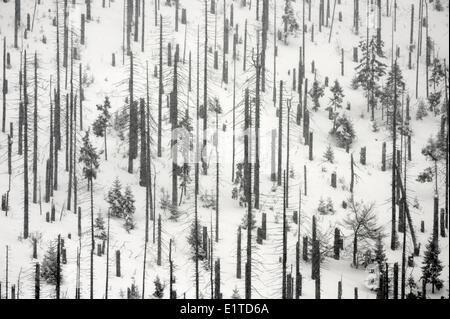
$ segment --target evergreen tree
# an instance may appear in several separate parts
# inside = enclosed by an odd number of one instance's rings
[[[292,0],[285,0],[284,14],[283,14],[282,18],[284,26],[284,36],[285,42],[287,42],[287,38],[289,34],[291,34],[299,29],[299,25],[297,21],[296,20],[294,10],[292,4]]]
[[[424,104],[423,100],[419,100],[418,105],[418,106],[416,114],[416,120],[421,120],[428,115],[428,113],[426,109],[425,102]]]
[[[128,287],[128,299],[141,299],[141,297],[137,286],[134,281],[129,289]]]
[[[154,281],[154,283],[155,289],[153,295],[155,298],[162,299],[164,295],[164,293],[165,285],[161,283],[159,276],[158,275]]]
[[[328,145],[326,152],[324,154],[324,159],[329,162],[332,163],[334,163],[334,152],[332,147],[330,146],[332,145]]]
[[[127,232],[135,228],[134,215],[135,211],[135,207],[134,205],[135,201],[134,196],[132,192],[130,187],[126,187],[125,192],[123,198],[122,204],[123,218],[125,219],[125,223],[124,226]]]
[[[97,110],[101,112],[100,113],[97,118],[93,124],[93,132],[96,136],[100,137],[104,137],[106,133],[106,129],[110,126],[111,113],[110,115],[109,109],[111,108],[110,100],[109,102],[109,97],[105,97],[105,99],[104,104],[98,104],[97,106]]]
[[[443,66],[438,58],[434,58],[432,68],[429,80],[429,84],[433,86],[433,91],[436,92],[439,88],[439,86],[445,75]]]
[[[382,241],[382,237],[381,234],[380,234],[377,239],[376,243],[375,252],[375,260],[379,266],[380,271],[382,268],[382,264],[383,266],[386,261],[386,258],[384,246]]]
[[[93,190],[94,188],[93,181],[97,176],[97,170],[99,166],[99,155],[96,150],[92,145],[90,141],[89,136],[90,131],[88,130],[83,138],[83,144],[80,150],[79,162],[83,163],[83,175],[87,180],[90,193],[90,226],[91,238],[90,261],[90,298],[93,299],[94,293],[94,251],[95,247],[94,230],[94,202]]]
[[[309,94],[311,97],[313,101],[313,110],[316,111],[320,108],[320,98],[323,97],[324,93],[324,91],[323,86],[322,88],[317,80],[316,79],[313,83],[313,86],[309,92]]]
[[[201,243],[202,234],[201,233],[201,226],[199,223],[196,228],[195,222],[194,221],[191,225],[189,235],[187,238],[187,241],[191,248],[192,258],[194,260],[195,260],[196,248],[196,238],[198,241],[198,259],[201,261],[205,259],[206,259],[207,253],[204,249],[204,247]],[[197,228],[197,236],[195,235],[195,231]]]
[[[327,199],[326,208],[326,212],[328,215],[332,215],[335,214],[335,211],[333,202],[331,198],[329,196]]]
[[[431,282],[432,286],[432,292],[435,293],[435,288],[439,290],[443,287],[443,281],[439,277],[443,269],[443,267],[439,258],[440,250],[436,242],[432,238],[427,245],[425,253],[424,258],[422,269],[422,279],[424,279],[426,284]]]
[[[346,147],[351,145],[352,144],[355,137],[355,133],[352,121],[345,115],[347,114],[342,114],[344,115],[337,117],[336,122],[335,129],[331,131],[331,134],[335,136],[338,141],[339,145],[342,147]]]
[[[321,215],[326,214],[326,206],[325,202],[323,198],[320,198],[317,210]]]
[[[55,285],[57,282],[58,267],[57,260],[57,256],[56,245],[52,243],[51,242],[46,253],[43,260],[41,267],[41,276],[47,283]],[[62,279],[61,264],[60,266],[60,279]]]
[[[105,240],[107,239],[107,235],[105,229],[105,222],[103,216],[99,213],[96,218],[94,224],[94,229],[95,227],[94,233],[94,237],[99,239],[100,240]]]
[[[236,166],[234,185],[235,185],[232,190],[232,199],[239,200],[240,205],[245,202],[245,194],[244,187],[245,181],[243,177],[243,169],[244,167],[242,163],[238,163]]]
[[[411,273],[407,281],[407,287],[409,288],[409,292],[406,297],[408,299],[417,299],[417,295],[415,294],[417,287],[417,285],[415,281],[414,282],[414,278]]]
[[[82,140],[83,144],[80,150],[79,162],[84,164],[83,169],[83,173],[84,177],[90,181],[90,182],[97,177],[97,170],[99,166],[99,155],[96,150],[91,143],[89,136],[89,130],[87,130]]]
[[[387,108],[389,123],[393,124],[393,113],[395,98],[395,93],[397,96],[397,105],[399,105],[400,101],[399,97],[402,95],[405,90],[405,84],[401,70],[398,63],[394,63],[394,64],[388,73],[387,79],[382,91],[380,94],[380,99],[383,106]],[[397,109],[397,118],[396,116],[397,123],[401,123],[402,117],[401,119],[400,108],[399,106]]]
[[[427,99],[429,104],[429,107],[430,111],[434,111],[436,115],[440,111],[438,107],[441,102],[442,92],[440,91],[436,91],[438,92],[434,92],[430,93]]]
[[[421,183],[428,183],[433,181],[434,177],[434,173],[432,168],[431,167],[427,167],[419,174],[416,180],[417,181]]]
[[[327,199],[326,203],[325,200],[322,198],[320,198],[319,203],[317,210],[321,215],[333,215],[335,212],[334,205],[331,199],[332,198],[327,198]]]
[[[236,286],[233,290],[233,295],[232,293],[231,299],[241,299],[241,297],[239,291],[237,287]]]
[[[335,113],[337,108],[342,108],[343,97],[345,96],[343,93],[343,89],[340,85],[338,81],[339,80],[335,80],[334,84],[330,89],[332,96],[330,99],[330,107],[334,108]]]
[[[103,105],[101,104],[97,105],[97,110],[101,112],[100,113],[97,118],[93,124],[93,130],[94,134],[98,137],[103,137],[104,139],[104,148],[105,160],[107,160],[107,143],[106,139],[107,135],[107,130],[110,125],[111,114],[110,114],[109,110],[111,107],[110,102],[108,97],[106,97]]]
[[[442,4],[440,0],[435,0],[435,2],[434,0],[435,4],[434,6],[436,11],[442,11],[443,9],[443,8]]]
[[[385,75],[386,66],[382,61],[385,57],[383,51],[384,41],[378,41],[375,34],[368,42],[364,40],[360,41],[359,47],[362,53],[360,63],[355,69],[357,73],[353,85],[355,87],[361,86],[366,92],[369,104],[368,107],[372,107],[372,116],[377,102],[376,98],[380,95],[380,89],[378,84],[381,77]]]
[[[123,215],[122,204],[123,196],[121,190],[122,187],[119,178],[116,177],[116,178],[113,183],[112,187],[108,192],[106,200],[108,202],[111,216],[121,218]]]

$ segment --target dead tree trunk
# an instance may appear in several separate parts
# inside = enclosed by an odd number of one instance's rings
[[[14,48],[17,49],[18,49],[18,35],[21,22],[21,0],[15,0],[15,9],[14,28]]]
[[[147,153],[146,124],[146,114],[145,110],[146,104],[144,99],[140,99],[140,135],[141,133],[140,140],[140,186],[144,187],[148,184],[147,175],[147,163],[146,165],[147,157]]]
[[[160,44],[159,51],[159,82],[158,105],[158,129],[157,152],[157,156],[160,157],[162,156],[162,104],[162,100],[164,92],[163,81],[163,19],[161,14],[160,16],[160,41],[159,46]]]
[[[246,189],[247,211],[247,259],[245,267],[245,299],[251,299],[252,265],[251,266],[252,256],[252,246],[251,248],[252,240],[251,242],[252,234],[252,202],[251,171],[251,164],[249,158],[250,145],[249,136],[249,131],[251,119],[250,118],[249,91],[247,88],[245,91],[245,107],[244,146],[245,184]]]
[[[208,10],[207,5],[208,1],[205,0],[205,38],[204,47],[205,45],[204,52],[204,79],[203,106],[204,110],[203,119],[203,138],[202,159],[203,173],[207,176],[207,162],[205,157],[207,156],[207,138],[208,116]]]
[[[173,76],[173,87],[170,98],[170,107],[171,105],[170,114],[170,121],[172,125],[171,147],[172,157],[172,208],[175,209],[178,205],[178,162],[177,157],[178,151],[176,130],[178,126],[178,72],[179,50],[179,46],[177,43],[175,51],[174,63]]]
[[[396,139],[397,137],[397,77],[397,72],[394,72],[394,104],[392,121],[393,121],[393,139],[392,162],[392,179],[391,192],[392,200],[391,198],[392,213],[392,217],[391,224],[392,222],[391,233],[391,249],[394,250],[396,249],[397,234],[396,233],[396,174],[395,169],[397,161],[396,155],[397,155]],[[396,67],[397,60],[395,61],[394,70]]]
[[[137,152],[137,127],[136,129],[137,121],[137,117],[134,100],[134,60],[132,52],[130,55],[130,67],[129,90],[129,120],[130,118],[129,127],[129,140],[128,169],[128,173],[133,174],[133,161]]]
[[[24,164],[24,225],[23,238],[27,240],[29,233],[29,196],[28,163],[28,102],[29,104],[28,97],[27,86],[28,88],[27,79],[27,53],[25,50],[24,55],[24,70],[23,77],[24,75],[23,84],[24,110],[23,115],[24,137],[24,148],[23,152]]]
[[[287,233],[286,212],[287,208],[286,201],[287,194],[286,189],[286,181],[287,177],[286,175],[286,171],[284,171],[284,175],[283,177],[284,181],[283,194],[283,242],[282,263],[282,299],[286,299],[287,296],[286,281],[287,247]]]
[[[2,130],[3,134],[5,132],[6,118],[6,101],[7,87],[6,70],[6,37],[4,37],[3,46],[3,74],[2,91],[3,103],[2,122]]]
[[[283,132],[282,128],[282,124],[283,100],[283,81],[280,81],[280,96],[278,114],[279,121],[278,136],[278,176],[278,181],[277,179],[278,186],[281,186],[282,180],[282,132]]]
[[[38,140],[37,119],[38,115],[37,106],[38,95],[37,76],[37,53],[35,53],[34,58],[34,102],[33,125],[33,203],[37,203],[37,159],[38,161],[37,154]]]

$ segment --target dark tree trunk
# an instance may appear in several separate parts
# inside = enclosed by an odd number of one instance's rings
[[[203,119],[203,142],[202,157],[203,171],[206,176],[207,174],[207,159],[205,158],[207,155],[207,138],[208,116],[208,10],[207,5],[208,1],[205,0],[205,38],[204,47],[205,45],[204,54],[204,79],[203,106],[204,110]]]
[[[280,81],[280,96],[278,114],[279,123],[278,134],[278,181],[277,179],[278,186],[281,186],[282,178],[282,135],[283,129],[282,131],[282,127],[283,99],[283,81]]]
[[[394,250],[396,249],[397,234],[396,233],[396,172],[397,158],[396,160],[397,151],[396,147],[397,129],[397,72],[394,72],[394,104],[392,122],[393,120],[393,139],[392,162],[392,171],[391,192],[392,200],[391,198],[392,217],[391,224],[392,222],[391,233],[391,249]],[[395,62],[394,69],[396,68],[396,60]]]
[[[178,205],[178,161],[177,157],[178,150],[176,130],[178,127],[178,72],[179,50],[179,46],[177,43],[176,47],[174,60],[173,79],[173,87],[172,92],[170,98],[170,115],[172,127],[171,147],[172,157],[172,208],[175,209]]]
[[[157,156],[160,157],[162,156],[162,100],[164,91],[163,82],[163,26],[163,19],[161,14],[160,19],[160,43],[159,50],[159,82],[158,105],[158,131],[157,152]]]
[[[93,259],[95,247],[94,230],[94,214],[93,193],[93,189],[94,187],[92,178],[89,178],[90,190],[90,224],[91,239],[90,260],[90,299],[94,299],[94,259]]]
[[[24,75],[23,84],[24,110],[23,114],[24,146],[23,154],[24,162],[24,225],[23,238],[27,240],[29,233],[29,196],[28,163],[28,102],[29,104],[28,97],[27,86],[28,88],[27,79],[27,54],[25,50],[24,55],[24,70],[23,77]]]
[[[37,100],[38,95],[37,82],[37,55],[35,52],[34,59],[34,102],[33,125],[33,203],[37,203],[37,166],[37,160],[38,162],[37,153],[38,142],[37,119],[38,115],[37,106]]]
[[[6,101],[7,87],[8,83],[6,77],[6,37],[4,37],[3,46],[3,74],[2,91],[3,103],[2,122],[2,130],[3,134],[5,132],[6,118]]]
[[[146,165],[147,157],[147,148],[146,129],[147,131],[146,124],[146,114],[145,110],[146,104],[144,99],[140,99],[140,155],[140,186],[144,187],[148,184],[147,173],[147,163]]]
[[[283,177],[284,181],[283,194],[283,242],[282,263],[282,299],[286,299],[287,295],[286,282],[286,276],[287,256],[287,233],[286,208],[287,210],[286,203],[287,196],[286,187],[286,181],[287,177],[286,175],[286,171],[284,171],[284,175]]]

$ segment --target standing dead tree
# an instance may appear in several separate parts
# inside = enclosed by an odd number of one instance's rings
[[[348,201],[350,211],[343,221],[345,227],[352,231],[353,235],[353,266],[358,268],[358,261],[357,257],[358,251],[358,242],[366,240],[376,240],[378,237],[382,228],[377,226],[378,222],[374,204],[366,205],[362,202],[356,202],[352,196]]]

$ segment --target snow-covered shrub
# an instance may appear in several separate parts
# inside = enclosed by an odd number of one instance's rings
[[[211,191],[211,193],[206,192],[202,194],[200,194],[200,200],[202,203],[202,207],[208,209],[215,210],[216,208],[216,198],[215,194]]]
[[[344,114],[343,115],[337,118],[336,121],[336,126],[335,131],[330,132],[336,137],[338,141],[340,146],[343,147],[349,146],[352,144],[355,137],[355,133],[352,121]]]
[[[331,215],[335,213],[335,211],[333,203],[330,197],[329,199],[328,197],[327,202],[325,202],[322,197],[319,201],[319,205],[317,209],[320,214],[323,215]]]
[[[434,173],[432,168],[430,167],[429,167],[424,170],[424,171],[419,174],[416,180],[417,181],[421,183],[427,183],[433,181]]]
[[[379,132],[379,127],[376,120],[375,119],[372,123],[372,131],[375,132]]]

